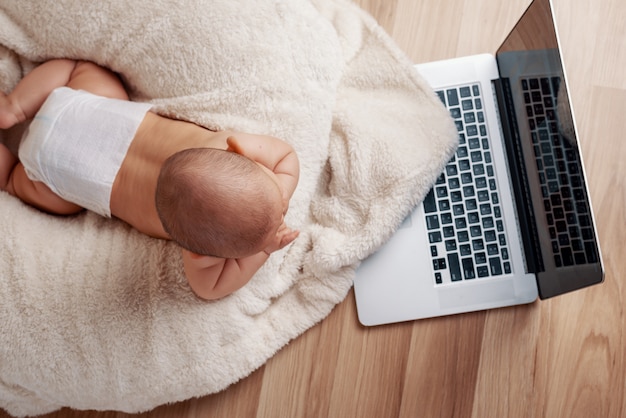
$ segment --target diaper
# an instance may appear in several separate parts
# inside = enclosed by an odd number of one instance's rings
[[[66,200],[110,218],[110,200],[113,183],[139,126],[152,106],[149,104],[106,98],[82,91],[61,87],[51,93],[34,118],[23,138],[19,150],[19,158],[25,168],[26,173],[31,180],[43,182],[56,194]]]

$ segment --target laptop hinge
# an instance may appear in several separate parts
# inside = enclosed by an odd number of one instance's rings
[[[521,141],[508,78],[494,80],[493,85],[496,94],[499,114],[503,131],[508,163],[518,216],[518,223],[523,242],[527,272],[536,273],[544,270],[543,262],[532,203],[523,154],[521,147]]]

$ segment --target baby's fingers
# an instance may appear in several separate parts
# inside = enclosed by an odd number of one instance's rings
[[[282,248],[286,246],[292,242],[297,238],[299,234],[299,230],[292,230],[288,228],[282,232],[280,243],[280,248]]]

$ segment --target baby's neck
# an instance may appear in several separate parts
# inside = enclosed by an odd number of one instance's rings
[[[155,207],[155,193],[157,180],[163,163],[168,157],[184,149],[206,147],[226,149],[227,132],[213,132],[192,123],[165,118],[148,111],[131,144],[113,185],[111,197],[111,209],[112,215],[123,220],[141,232],[154,237],[165,239],[169,238],[163,228]]]

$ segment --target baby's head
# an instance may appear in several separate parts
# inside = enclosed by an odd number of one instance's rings
[[[275,234],[282,221],[283,210],[282,195],[277,182],[260,165],[246,157],[234,152],[210,148],[195,148],[181,151],[168,158],[162,166],[156,189],[156,208],[165,231],[182,247],[197,254],[226,258],[240,258],[260,252]]]

